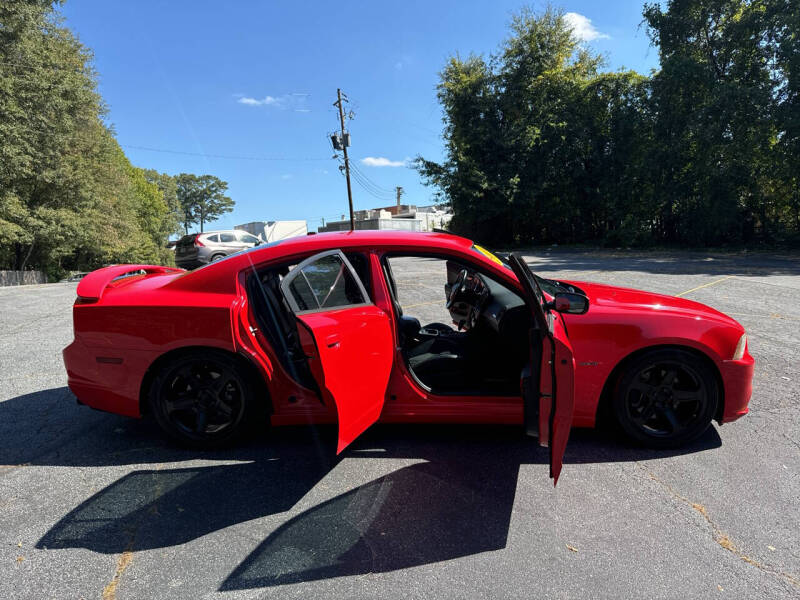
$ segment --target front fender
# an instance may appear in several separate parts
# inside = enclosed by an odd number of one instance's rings
[[[580,426],[594,426],[598,406],[606,383],[616,367],[631,354],[651,347],[668,346],[679,346],[693,349],[708,357],[714,364],[721,377],[724,372],[725,364],[731,357],[743,330],[717,320],[671,313],[653,314],[641,314],[630,310],[628,315],[616,310],[614,315],[601,310],[591,310],[584,315],[566,315],[570,340],[573,346],[576,364],[576,386],[575,425]]]

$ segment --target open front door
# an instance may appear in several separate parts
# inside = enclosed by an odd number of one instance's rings
[[[539,372],[528,373],[524,381],[539,383],[522,390],[525,404],[525,426],[528,433],[538,431],[540,444],[550,448],[550,476],[556,484],[561,471],[563,458],[571,426],[574,408],[574,359],[572,350],[561,316],[546,307],[546,300],[534,276],[519,254],[513,252],[509,258],[510,265],[521,284],[540,335],[532,338],[532,343],[541,344],[542,348],[532,348],[531,357],[542,358],[529,366],[532,370],[538,368]]]
[[[312,371],[322,393],[324,403],[332,402],[336,408],[339,426],[337,449],[338,454],[380,416],[393,362],[393,342],[390,317],[370,302],[368,294],[352,266],[340,250],[331,250],[312,256],[295,267],[282,281],[281,290],[298,321],[298,332]]]

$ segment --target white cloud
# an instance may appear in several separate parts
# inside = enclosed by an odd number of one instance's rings
[[[243,96],[238,99],[238,103],[239,103],[251,106],[279,106],[284,102],[285,96],[277,98],[270,96],[266,96],[262,99],[255,99],[257,98]]]
[[[563,15],[567,25],[571,28],[575,37],[582,41],[589,42],[598,39],[610,39],[609,35],[601,32],[593,25],[591,20],[585,16],[574,12],[569,12]]]
[[[363,165],[371,167],[404,167],[408,165],[409,160],[407,159],[400,161],[394,161],[384,157],[366,157],[359,160]]]

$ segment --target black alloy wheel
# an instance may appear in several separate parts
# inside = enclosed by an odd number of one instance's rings
[[[619,380],[614,393],[613,408],[617,423],[630,437],[646,446],[663,448],[679,446],[697,438],[707,430],[716,411],[719,400],[719,388],[716,377],[707,363],[693,353],[682,350],[665,349],[650,352],[633,361]]]
[[[210,349],[181,356],[161,369],[151,387],[151,404],[155,418],[164,431],[173,438],[186,445],[198,448],[213,448],[229,443],[238,438],[253,425],[256,401],[254,394],[255,387],[234,358]]]

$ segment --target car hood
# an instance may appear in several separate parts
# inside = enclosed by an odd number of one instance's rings
[[[708,320],[716,321],[743,329],[739,323],[730,317],[704,304],[683,298],[628,288],[597,283],[583,282],[567,282],[579,288],[586,293],[590,301],[590,312],[593,307],[610,310],[632,310],[655,315],[669,313],[682,315],[692,318],[698,317]]]

